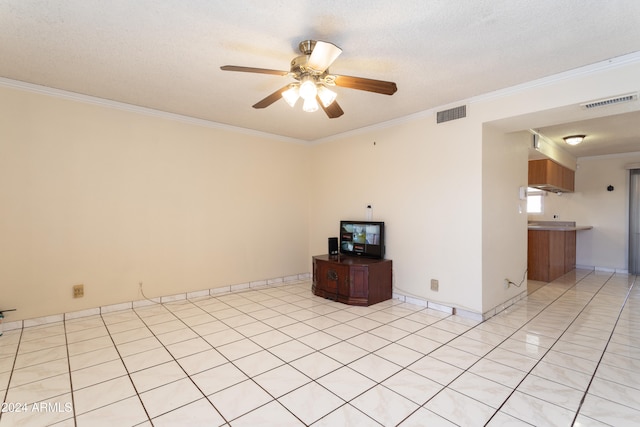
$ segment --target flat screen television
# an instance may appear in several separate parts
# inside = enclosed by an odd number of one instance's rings
[[[384,251],[385,247],[384,242],[385,231],[384,222],[368,221],[352,221],[342,220],[340,223],[340,252],[345,255],[354,256],[360,256],[372,258],[384,258]]]

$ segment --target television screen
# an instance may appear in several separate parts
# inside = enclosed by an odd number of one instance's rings
[[[384,258],[384,222],[364,221],[340,221],[340,252],[346,255],[371,257],[372,258]]]

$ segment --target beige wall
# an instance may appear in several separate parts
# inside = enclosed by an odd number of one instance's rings
[[[482,272],[482,313],[486,312],[502,303],[507,299],[526,291],[525,273],[527,268],[527,224],[526,201],[520,200],[520,186],[526,186],[528,178],[528,149],[532,136],[526,132],[505,133],[489,125],[485,125],[483,131],[482,227],[483,231],[482,244],[483,267]],[[505,288],[504,284],[505,278],[516,284]]]
[[[0,88],[0,307],[18,309],[7,321],[55,314],[139,299],[138,282],[142,282],[148,298],[303,273],[308,271],[308,149],[303,145],[253,135],[216,129],[12,89]],[[83,283],[86,297],[73,300],[72,285]]]
[[[477,123],[464,119],[437,125],[434,115],[426,113],[423,117],[339,138],[312,147],[313,167],[311,181],[313,192],[310,213],[311,235],[311,254],[326,253],[327,237],[337,236],[339,219],[364,219],[366,206],[372,204],[374,219],[386,222],[386,257],[393,260],[395,292],[474,311],[481,310],[481,179],[481,135]],[[431,278],[439,280],[439,292],[430,291]]]

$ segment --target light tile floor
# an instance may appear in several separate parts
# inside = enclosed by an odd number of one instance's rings
[[[392,300],[369,307],[348,306],[311,295],[309,282],[292,283],[209,297],[160,304],[8,332],[0,339],[0,394],[3,398],[0,426],[280,426],[482,426],[604,426],[640,425],[640,292],[633,276],[587,271],[575,271],[550,284],[537,288],[528,297],[483,323]]]

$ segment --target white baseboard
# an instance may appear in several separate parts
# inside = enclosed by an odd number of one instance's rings
[[[165,296],[126,302],[77,311],[47,316],[10,322],[6,321],[2,323],[3,331],[9,331],[18,329],[34,327],[51,324],[84,317],[109,313],[161,303],[169,303],[189,299],[200,298],[210,296],[216,296],[221,294],[242,291],[253,288],[261,287],[285,285],[298,281],[308,281],[311,277],[311,273],[300,273],[300,274],[262,280],[239,284],[231,285],[196,291]]]

